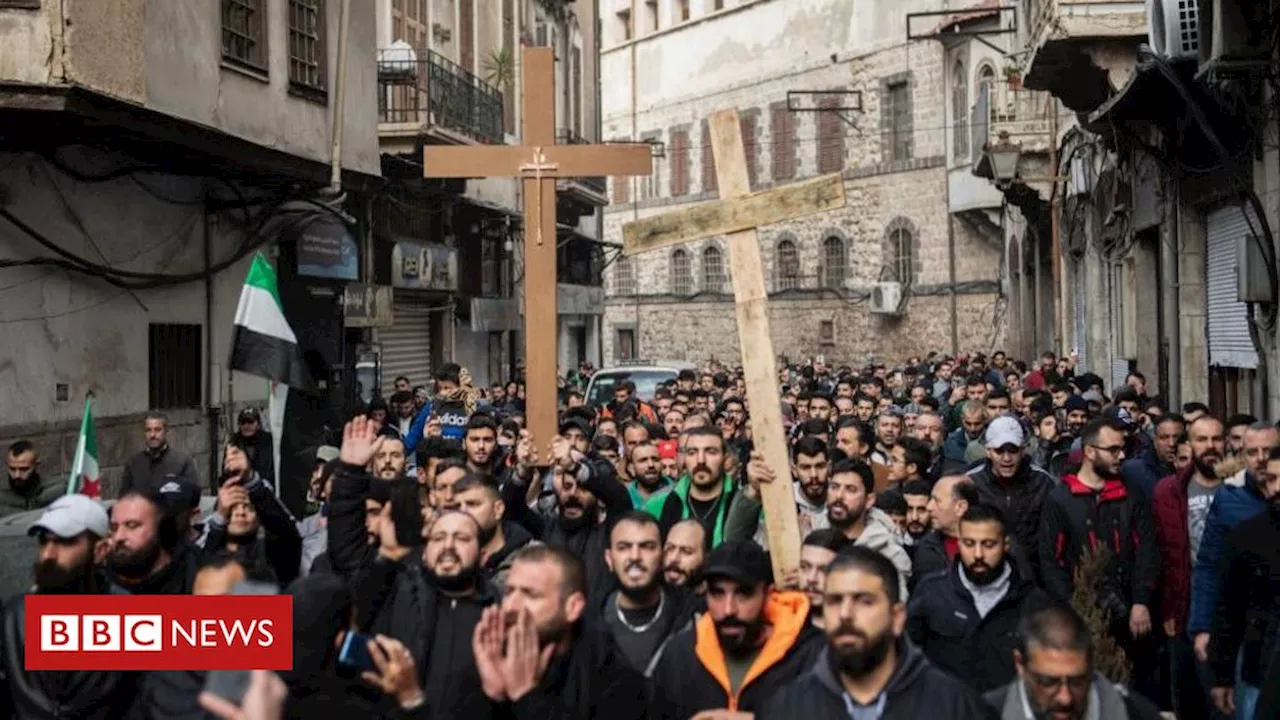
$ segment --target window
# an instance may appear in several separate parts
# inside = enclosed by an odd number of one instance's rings
[[[795,156],[796,152],[795,117],[786,105],[782,104],[773,107],[771,111],[772,159],[772,176],[775,181],[792,180],[796,174],[796,167]]]
[[[690,0],[678,0],[677,15],[681,22],[689,20],[691,15],[690,12]]]
[[[624,10],[617,13],[618,24],[622,37],[623,41],[631,40],[633,35],[633,29],[631,19],[631,15],[629,10]]]
[[[149,407],[157,409],[199,408],[202,403],[202,326],[183,324],[153,324],[149,325],[148,359],[148,373]]]
[[[670,132],[671,144],[670,181],[670,194],[674,197],[685,196],[689,191],[689,181],[688,130],[674,130]]]
[[[222,52],[224,60],[267,73],[266,18],[263,0],[221,0],[222,28]]]
[[[636,356],[635,330],[630,328],[617,329],[617,336],[616,353],[618,361],[626,361],[633,360]]]
[[[325,88],[325,71],[327,57],[324,44],[324,11],[323,0],[289,0],[289,81],[295,87],[323,93]]]
[[[978,84],[981,86],[988,86],[995,82],[995,71],[993,66],[989,64],[983,64],[980,68],[978,74]]]
[[[612,200],[614,204],[626,204],[630,202],[630,189],[631,177],[611,177],[613,192]]]
[[[835,289],[842,288],[847,272],[847,265],[845,249],[845,244],[841,238],[834,236],[829,236],[823,242],[823,287]]]
[[[793,289],[799,287],[800,282],[800,267],[799,258],[796,246],[792,240],[784,239],[777,243],[775,251],[775,290],[779,291]]]
[[[740,126],[748,173],[749,187],[753,190],[758,187],[758,169],[759,165],[757,136],[758,114],[754,110],[740,115]]]
[[[821,320],[819,328],[819,342],[823,345],[834,345],[835,341],[835,324],[833,320]]]
[[[898,162],[910,159],[912,155],[912,113],[909,83],[906,79],[900,81],[886,83],[883,91],[881,112],[884,135],[884,162]]]
[[[905,285],[913,283],[917,275],[916,258],[916,233],[913,225],[906,219],[900,218],[891,222],[886,232],[884,251],[887,279],[899,282]]]
[[[615,264],[614,271],[615,295],[624,296],[631,296],[636,294],[636,283],[635,270],[632,259],[628,257],[623,256],[618,258]]]
[[[839,97],[823,97],[819,104],[821,109],[818,114],[818,171],[823,174],[843,171],[845,160],[844,133],[843,122],[838,113]]]
[[[702,124],[701,159],[702,192],[718,192],[718,182],[710,131],[709,124],[705,119]]]
[[[582,68],[582,51],[580,46],[574,46],[571,52],[572,96],[572,130],[581,137],[583,131],[582,122],[583,89]]]
[[[714,246],[709,246],[703,252],[702,260],[703,280],[703,291],[719,293],[724,291],[726,277],[723,256],[719,248]]]
[[[717,11],[724,9],[725,5],[725,0],[713,0],[712,5],[713,10]]]
[[[692,295],[693,287],[689,255],[685,250],[679,249],[673,252],[671,256],[670,282],[672,294],[682,296]]]
[[[969,156],[968,99],[967,75],[963,63],[957,62],[953,68],[951,93],[953,138],[953,157],[957,160],[967,160]]]
[[[645,5],[646,9],[648,30],[650,33],[655,32],[659,29],[659,12],[657,4],[657,0],[646,0]]]
[[[413,48],[418,49],[427,47],[428,31],[426,24],[427,11],[425,6],[426,0],[392,0],[392,30],[394,40],[402,40],[410,44]]]

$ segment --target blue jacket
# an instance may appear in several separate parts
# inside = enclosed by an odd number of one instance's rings
[[[947,460],[956,463],[966,464],[965,455],[970,441],[963,428],[957,428],[948,434],[943,444],[942,451],[943,457]]]
[[[1188,629],[1192,634],[1209,632],[1212,626],[1218,594],[1219,563],[1229,532],[1241,523],[1265,511],[1267,504],[1257,488],[1252,473],[1246,475],[1244,487],[1223,485],[1215,495],[1207,516],[1192,577],[1191,608]]]
[[[1124,461],[1121,467],[1121,473],[1124,480],[1133,487],[1139,488],[1143,491],[1148,502],[1152,501],[1156,484],[1163,478],[1174,473],[1174,468],[1160,461],[1154,449],[1150,448],[1137,457]]]

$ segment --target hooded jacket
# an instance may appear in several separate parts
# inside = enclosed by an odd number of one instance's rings
[[[887,514],[876,508],[869,508],[864,530],[852,544],[874,550],[892,562],[898,572],[900,588],[900,598],[905,602],[908,597],[908,588],[912,575],[912,561],[902,544],[902,540],[896,525]]]
[[[918,720],[922,718],[936,718],[948,720],[995,720],[996,714],[977,693],[952,676],[933,666],[921,651],[904,638],[896,640],[896,662],[894,670],[880,695],[883,707],[879,715],[880,720]],[[795,681],[782,688],[756,715],[756,720],[823,720],[854,717],[854,703],[843,688],[827,645],[823,643],[819,655]]]
[[[244,486],[258,518],[262,533],[242,545],[235,553],[248,566],[263,569],[269,568],[274,574],[280,586],[286,586],[299,576],[302,556],[302,538],[293,516],[260,475],[255,472]],[[227,521],[216,512],[209,517],[205,542],[206,552],[216,552],[224,547],[227,541]]]
[[[521,525],[512,521],[502,520],[502,528],[505,541],[502,547],[487,558],[484,563],[482,568],[487,579],[500,596],[505,585],[505,578],[514,560],[517,551],[531,544],[538,544],[537,540]]]
[[[1158,708],[1139,694],[1129,692],[1125,687],[1111,683],[1099,673],[1095,673],[1088,701],[1091,709],[1088,716],[1099,720],[1159,720],[1162,716]],[[985,701],[999,713],[998,720],[1036,720],[1037,716],[1032,713],[1021,680],[1016,679],[1007,686],[988,692],[984,697]],[[1095,706],[1097,710],[1096,716],[1092,711]]]
[[[978,491],[981,502],[998,507],[1009,524],[1011,533],[1031,564],[1023,570],[1029,572],[1028,579],[1037,580],[1040,576],[1038,542],[1038,535],[1042,512],[1047,495],[1058,484],[1050,474],[1024,456],[1012,479],[1006,481],[995,476],[989,462],[985,462],[968,472]]]
[[[725,539],[753,540],[768,552],[769,547],[767,533],[763,521],[763,508],[759,498],[750,496],[744,492],[736,492],[726,522]],[[812,531],[829,528],[824,500],[822,505],[815,504],[804,494],[799,483],[793,483],[793,490],[798,512],[798,520],[801,538],[805,537]]]
[[[689,498],[692,481],[692,477],[686,474],[671,488],[653,495],[646,504],[645,510],[658,519],[664,537],[674,525],[693,516]],[[727,538],[726,532],[728,516],[736,494],[736,486],[731,476],[726,474],[722,480],[722,490],[718,505],[712,514],[712,524],[706,533],[707,550],[715,548]]]
[[[689,718],[704,710],[721,709],[744,712],[757,712],[780,688],[813,662],[822,645],[823,635],[808,622],[809,602],[804,593],[772,591],[765,607],[765,619],[773,628],[736,692],[732,692],[729,675],[714,622],[709,614],[702,614],[692,626],[676,633],[655,658],[650,675],[654,696],[654,718]]]
[[[29,486],[20,490],[14,487],[12,479],[0,484],[0,516],[4,516],[37,509],[42,509],[67,492],[65,483],[36,473]]]
[[[584,561],[589,601],[599,601],[611,586],[614,578],[604,562],[604,551],[608,542],[609,524],[602,521],[589,521],[576,524],[566,523],[562,517],[556,515],[545,529],[541,539],[548,545],[565,549]],[[612,464],[601,456],[589,456],[579,467],[577,478],[578,485],[590,491],[596,498],[608,517],[616,517],[631,510],[631,500],[626,487],[618,481]]]

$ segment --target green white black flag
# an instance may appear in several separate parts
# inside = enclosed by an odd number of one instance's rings
[[[308,389],[311,384],[310,374],[302,361],[295,334],[285,317],[279,295],[275,270],[262,254],[258,253],[254,258],[242,290],[236,315],[234,340],[230,365],[232,369],[259,376],[293,388]]]

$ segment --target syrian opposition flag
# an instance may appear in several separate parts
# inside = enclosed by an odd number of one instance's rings
[[[95,498],[100,496],[100,477],[95,427],[92,417],[91,407],[92,395],[86,397],[81,427],[67,487],[67,495],[79,493]]]
[[[235,319],[235,333],[230,365],[232,369],[259,376],[289,387],[308,389],[311,384],[310,377],[299,352],[296,336],[285,317],[278,290],[276,272],[262,254],[258,253],[254,258],[242,290]]]

